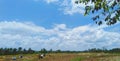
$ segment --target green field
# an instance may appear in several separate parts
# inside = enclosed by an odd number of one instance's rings
[[[14,61],[16,60],[12,60],[12,56],[13,58],[14,56],[18,59],[16,61],[120,61],[120,54],[115,54],[101,53],[52,53],[50,54],[46,54],[46,56],[42,59],[40,59],[38,58],[38,54],[29,54],[23,55],[23,58],[19,58],[20,55],[10,55],[0,56],[0,61]]]

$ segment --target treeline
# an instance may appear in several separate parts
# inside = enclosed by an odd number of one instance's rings
[[[18,47],[20,48],[0,48],[0,55],[10,55],[23,54],[32,54],[36,52],[30,48],[28,50],[24,49],[21,48],[23,47]]]
[[[105,48],[99,49],[101,48],[92,48],[87,50],[81,51],[68,51],[70,50],[66,51],[57,50],[55,51],[47,51],[49,54],[49,52],[52,53],[102,53],[100,52],[109,53],[120,53],[120,48],[107,49]]]
[[[110,53],[120,53],[120,48],[107,49],[103,48],[104,49],[95,48],[91,48],[93,49],[89,49],[82,52],[97,52],[100,53],[98,52]]]
[[[44,54],[49,53],[76,53],[89,52],[97,53],[101,52],[108,53],[120,53],[120,48],[116,48],[110,49],[109,50],[104,48],[102,49],[94,48],[82,51],[71,51],[67,50],[69,51],[55,50],[51,50],[53,49],[47,50],[44,48],[39,51],[32,50],[31,48],[27,49],[24,49],[21,47],[18,48],[0,48],[0,55],[10,55],[23,54],[27,54],[40,53],[46,53]]]

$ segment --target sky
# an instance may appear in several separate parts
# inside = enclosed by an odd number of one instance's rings
[[[35,50],[39,50],[43,48],[57,50],[57,49],[66,50],[77,50],[75,51],[81,50],[85,50],[91,48],[101,48],[105,47],[109,49],[114,48],[119,48],[120,44],[120,27],[119,29],[120,24],[118,23],[114,25],[110,26],[108,26],[104,24],[100,26],[96,25],[92,20],[91,18],[95,15],[92,15],[84,16],[84,9],[85,5],[83,4],[74,4],[75,0],[0,0],[0,47],[3,48],[7,47],[8,48],[16,48],[20,47],[27,48],[25,49],[31,48]]]

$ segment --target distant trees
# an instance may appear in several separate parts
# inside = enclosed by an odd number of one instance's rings
[[[44,54],[48,52],[44,47],[43,49],[41,49],[40,53],[44,53]]]
[[[104,48],[103,49],[95,48],[91,48],[93,49],[89,49],[83,52],[98,52],[111,53],[120,53],[120,48],[116,48],[110,49],[109,50]]]
[[[0,48],[0,55],[10,55],[23,54],[27,54],[40,53],[45,53],[43,54],[50,53],[78,53],[83,52],[96,53],[104,52],[105,53],[120,53],[120,48],[116,48],[110,49],[109,50],[105,48],[100,49],[98,48],[94,48],[82,51],[68,51],[70,50],[65,51],[59,50],[61,49],[55,50],[51,50],[53,49],[47,50],[44,48],[39,51],[32,50],[31,48],[27,49],[24,49],[21,47],[17,48]]]
[[[23,51],[22,52],[22,47],[19,47],[18,49],[18,53],[22,53]]]
[[[120,48],[115,48],[108,51],[112,53],[114,52],[117,53],[120,53]]]
[[[30,54],[34,53],[34,49],[33,51],[30,47],[28,50],[24,49],[21,48],[23,47],[18,47],[20,48],[0,48],[0,55],[9,55],[22,54]]]
[[[26,52],[31,54],[35,52],[35,51],[30,48],[27,50],[28,51]]]
[[[108,52],[108,50],[106,49],[101,49],[97,48],[94,48],[86,50],[86,52]]]

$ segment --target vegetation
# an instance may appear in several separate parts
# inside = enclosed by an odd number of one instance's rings
[[[0,59],[0,61],[12,61],[12,57],[16,57],[17,59],[17,61],[89,61],[87,60],[92,61],[111,61],[109,60],[115,61],[119,61],[120,59],[120,48],[116,48],[110,49],[109,50],[105,48],[100,49],[96,48],[89,49],[84,51],[69,51],[55,50],[49,49],[51,50],[47,50],[44,48],[39,51],[32,50],[31,48],[27,49],[24,49],[21,47],[17,48],[0,48],[0,56],[1,54]],[[42,59],[39,59],[39,54],[40,54],[43,53],[47,55]],[[22,53],[23,58],[19,58],[19,57]]]
[[[9,55],[22,54],[31,54],[35,52],[35,51],[30,48],[28,50],[24,49],[21,48],[23,47],[18,47],[20,48],[0,48],[0,55]]]
[[[110,53],[120,53],[120,48],[115,48],[108,50],[104,48],[103,49],[91,48],[93,49],[89,49],[83,52],[94,52],[101,53],[99,52]]]
[[[45,58],[39,59],[38,56],[40,54],[23,54],[23,58],[19,58],[20,55],[8,55],[0,56],[0,61],[120,61],[120,54],[118,55],[116,55],[109,53],[110,54],[106,53],[68,53],[70,54],[66,53],[50,53],[48,54],[44,57]],[[12,57],[16,57],[17,59],[16,60],[12,60]]]
[[[72,61],[80,61],[84,59],[81,57],[77,57],[71,60]]]
[[[31,48],[27,49],[24,49],[21,47],[18,48],[0,48],[0,55],[10,55],[23,54],[27,54],[40,53],[45,53],[43,54],[50,53],[81,53],[79,52],[87,53],[87,52],[91,53],[89,52],[94,53],[102,53],[100,52],[109,53],[120,53],[120,48],[116,48],[110,49],[109,50],[105,48],[101,49],[97,48],[94,48],[83,51],[69,51],[55,50],[51,50],[53,49],[47,50],[44,48],[39,51],[32,50]]]
[[[104,21],[107,25],[111,25],[117,23],[119,20],[120,22],[120,0],[78,0],[75,2],[76,4],[83,3],[86,5],[85,10],[84,16],[85,15],[87,15],[92,13],[95,14],[95,17],[91,18],[97,23],[95,24],[101,25]],[[92,5],[89,5],[90,2]]]

